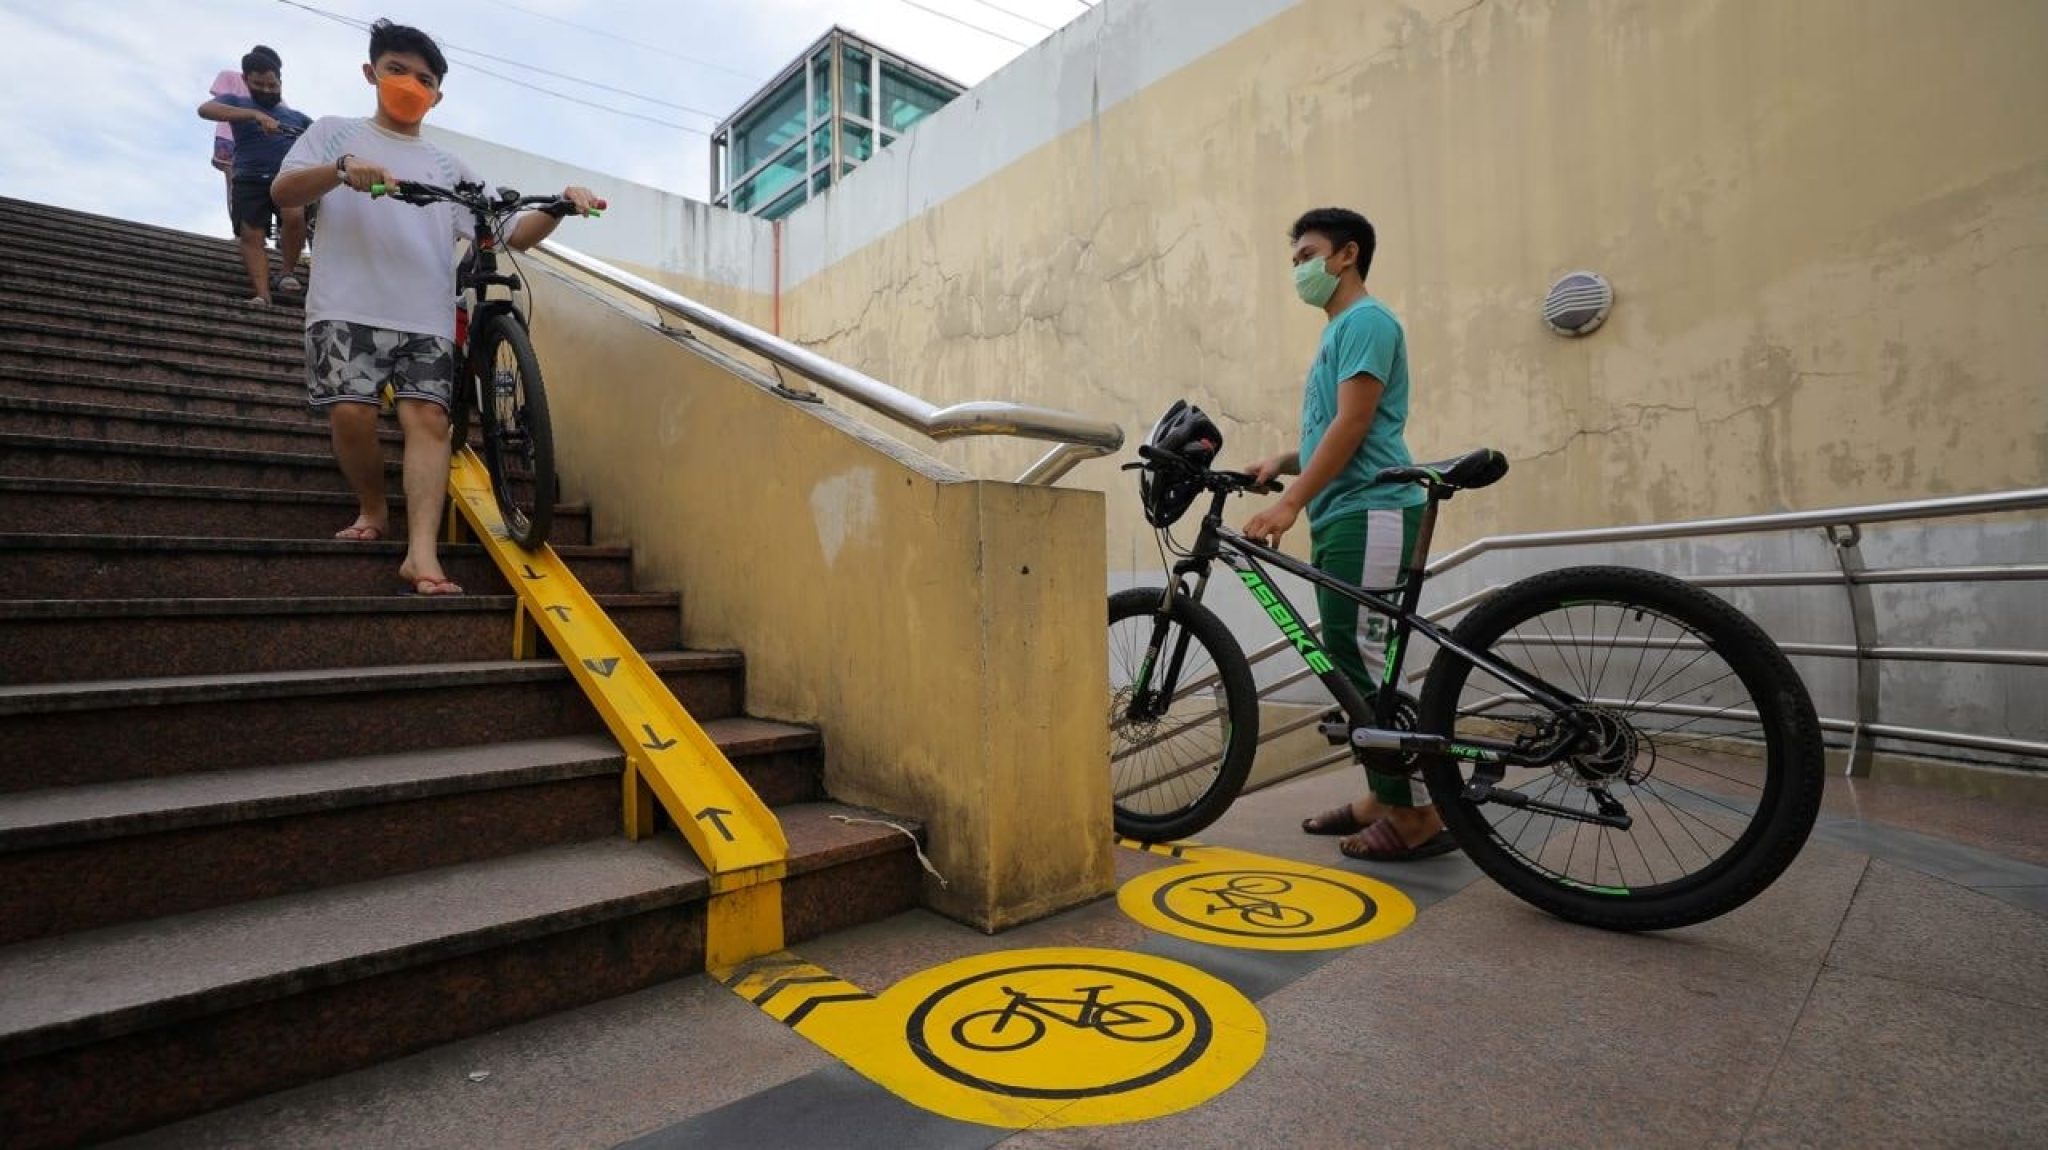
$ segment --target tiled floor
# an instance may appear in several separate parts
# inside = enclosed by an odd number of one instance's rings
[[[1200,1107],[1157,1120],[1117,1126],[1017,1132],[934,1117],[884,1092],[706,978],[692,979],[247,1104],[133,1140],[131,1146],[682,1147],[952,1147],[1579,1146],[2048,1145],[2048,922],[2037,894],[2048,887],[2048,813],[1944,800],[1921,812],[1894,791],[1836,788],[1814,840],[1784,879],[1750,905],[1710,924],[1661,935],[1615,935],[1569,926],[1519,904],[1457,855],[1404,866],[1346,865],[1400,885],[1422,912],[1402,935],[1354,951],[1290,956],[1219,950],[1147,933],[1106,900],[991,938],[920,911],[803,945],[802,956],[872,991],[959,955],[1051,945],[1131,949],[1182,959],[1225,979],[1255,1000],[1269,1027],[1262,1061],[1232,1089]],[[1249,795],[1204,840],[1328,866],[1338,862],[1333,840],[1302,836],[1298,819],[1350,796],[1356,778],[1336,770]],[[1120,850],[1122,878],[1170,862]]]

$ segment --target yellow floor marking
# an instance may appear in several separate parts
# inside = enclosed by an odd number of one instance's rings
[[[1265,1047],[1265,1022],[1251,1002],[1229,985],[1182,963],[1149,955],[1083,948],[1048,948],[993,953],[955,960],[907,978],[875,997],[786,952],[714,972],[726,985],[890,1092],[924,1109],[956,1119],[1010,1129],[1105,1125],[1160,1117],[1209,1101],[1235,1083],[1256,1064]]]
[[[1118,892],[1118,905],[1127,915],[1151,929],[1190,940],[1237,948],[1282,951],[1324,950],[1357,946],[1387,938],[1412,924],[1416,913],[1412,900],[1388,884],[1345,870],[1193,843],[1143,844],[1119,839],[1120,845],[1181,860],[1181,865],[1154,870],[1125,882]]]
[[[530,552],[509,541],[485,466],[466,446],[451,459],[450,498],[519,597],[522,618],[515,619],[514,652],[532,649],[532,627],[550,642],[627,754],[624,825],[635,839],[653,832],[648,791],[660,801],[713,878],[707,952],[726,962],[781,949],[783,937],[779,890],[739,897],[734,894],[760,883],[777,883],[783,877],[788,847],[779,822],[548,545]]]

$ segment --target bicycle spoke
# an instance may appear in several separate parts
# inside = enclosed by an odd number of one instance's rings
[[[1581,819],[1519,807],[1481,807],[1493,841],[1527,866],[1577,885],[1642,893],[1699,876],[1742,839],[1755,814],[1715,796],[1720,792],[1757,798],[1766,792],[1772,760],[1760,709],[1737,669],[1694,623],[1623,601],[1594,600],[1539,606],[1501,627],[1489,645],[1495,660],[1517,651],[1516,670],[1578,693],[1597,727],[1636,741],[1575,747],[1572,759],[1541,768],[1512,768],[1501,784],[1538,803],[1579,813]],[[1461,687],[1454,735],[1513,739],[1530,733],[1549,718],[1527,695],[1484,668],[1472,667]],[[1635,818],[1627,830],[1595,822],[1594,783],[1603,783]],[[1633,756],[1618,761],[1602,745]]]

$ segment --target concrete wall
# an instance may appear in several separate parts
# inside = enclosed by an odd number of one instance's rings
[[[1142,431],[1175,396],[1194,398],[1221,421],[1236,461],[1292,446],[1300,383],[1321,323],[1289,287],[1285,230],[1300,209],[1335,202],[1365,210],[1382,231],[1372,286],[1408,323],[1414,378],[1411,441],[1424,456],[1492,444],[1515,460],[1504,484],[1451,505],[1438,536],[1444,547],[1486,534],[1845,504],[2035,484],[2048,468],[2048,119],[2048,6],[2027,0],[1410,0],[1104,0],[786,221],[777,269],[772,229],[724,212],[620,252],[676,287],[769,327],[779,279],[782,332],[935,403],[996,397],[1073,408]],[[1898,667],[1887,673],[1887,718],[2042,737],[2041,671]],[[1963,645],[2030,619],[2009,590],[1894,591],[1884,636],[1899,644]],[[1128,480],[1107,460],[1083,465],[1066,483],[1106,491],[1110,584],[1156,580],[1156,553]],[[1613,319],[1588,340],[1561,340],[1541,326],[1538,305],[1554,277],[1580,267],[1606,273],[1620,294]],[[1811,539],[1645,548],[1624,557],[1671,570],[1826,562]],[[2042,544],[2040,525],[2005,533],[1962,524],[1926,534],[1945,562],[1996,562]],[[981,439],[922,447],[975,476],[1014,476],[1042,447]],[[1783,637],[1841,642],[1824,603],[1739,597]],[[1501,580],[1559,555],[1495,557],[1448,582]],[[1824,710],[1846,713],[1845,667],[1809,665]],[[1213,602],[1249,622],[1241,594],[1226,588]]]
[[[1379,222],[1383,244],[1371,283],[1408,322],[1415,382],[1412,440],[1424,454],[1492,443],[1517,461],[1511,480],[1446,517],[1446,543],[1493,531],[1648,521],[2033,483],[2048,464],[2048,261],[2029,257],[2048,242],[2048,6],[2014,0],[1929,5],[1908,0],[1482,0],[1306,0],[1296,4],[1113,0],[955,103],[789,222],[784,281],[785,333],[936,402],[991,395],[1073,407],[1142,427],[1183,393],[1219,416],[1239,460],[1288,446],[1320,316],[1292,299],[1284,231],[1299,209],[1329,202],[1357,206]],[[1609,326],[1583,342],[1548,335],[1537,308],[1554,276],[1582,266],[1608,274],[1621,298]],[[1102,462],[1075,477],[1111,490],[1113,571],[1151,563],[1126,482]],[[985,441],[940,452],[978,474],[1012,473],[1030,449]]]
[[[1408,323],[1414,379],[1411,443],[1424,456],[1492,444],[1515,460],[1507,482],[1447,509],[1440,546],[1487,534],[1846,504],[2038,484],[2048,461],[2048,71],[2048,6],[2020,0],[1800,0],[1417,0],[1306,0],[1296,3],[1112,0],[983,84],[787,223],[783,283],[784,333],[936,402],[1000,396],[1115,417],[1138,434],[1174,396],[1188,395],[1220,419],[1236,461],[1292,446],[1300,385],[1322,318],[1292,298],[1284,230],[1302,208],[1336,202],[1366,211],[1382,233],[1372,285]],[[1887,719],[2048,738],[2040,671],[1902,665],[1887,671]],[[2017,619],[2009,590],[1897,591],[1887,641],[1962,646]],[[1112,585],[1156,581],[1159,564],[1128,479],[1103,460],[1066,481],[1108,491]],[[1610,276],[1620,301],[1607,327],[1579,342],[1548,334],[1538,306],[1554,277],[1580,267]],[[1745,599],[1782,637],[1844,642],[1844,632],[1784,597]],[[938,451],[975,474],[1015,474],[1030,448],[985,440]],[[2006,537],[1972,525],[1935,531],[1947,562],[1999,562]],[[1817,562],[1807,542],[1727,541],[1708,563]],[[1824,711],[1848,714],[1847,665],[1809,665]],[[1234,590],[1215,597],[1252,645],[1269,638]],[[1704,552],[1697,544],[1630,554],[1654,566],[1683,571]],[[1492,559],[1469,577],[1494,581],[1558,555]]]
[[[430,140],[467,160],[491,186],[512,186],[527,194],[543,194],[574,185],[588,186],[609,204],[600,219],[566,221],[555,236],[563,244],[620,266],[727,313],[766,328],[774,323],[775,242],[772,224],[713,208],[701,201],[426,124],[422,130]]]
[[[592,503],[598,542],[632,544],[639,586],[682,591],[684,640],[693,647],[742,649],[747,657],[748,708],[755,714],[822,725],[828,790],[838,799],[924,820],[932,860],[949,885],[927,884],[929,905],[979,927],[996,930],[1107,892],[1113,876],[1103,700],[1107,696],[1102,501],[1097,493],[975,481],[827,410],[775,397],[767,381],[699,346],[675,339],[570,280],[537,267],[529,273],[567,497]]]

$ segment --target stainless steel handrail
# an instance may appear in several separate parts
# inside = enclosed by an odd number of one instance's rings
[[[1825,531],[1843,563],[1834,571],[1677,576],[1703,587],[1759,587],[1842,586],[1849,593],[1857,631],[1854,644],[1779,643],[1788,655],[1855,659],[1860,670],[1856,717],[1822,719],[1823,730],[1851,735],[1848,771],[1867,774],[1873,738],[2048,758],[2048,742],[1878,723],[1874,665],[1886,661],[1930,661],[1980,665],[2048,666],[2048,651],[1895,646],[1878,643],[1868,597],[1870,586],[1938,582],[1964,583],[2048,580],[2048,564],[1863,569],[1859,549],[1862,525],[1952,518],[2048,509],[2048,486],[1970,495],[1814,510],[1619,527],[1493,536],[1479,539],[1427,563],[1427,574],[1435,576],[1491,552],[1565,546],[1607,544],[1817,529]],[[1498,588],[1490,586],[1426,613],[1436,621],[1473,605]],[[1281,677],[1260,691],[1262,700],[1310,677],[1305,668]],[[1294,646],[1283,638],[1248,653],[1254,665]],[[1284,773],[1282,778],[1348,758],[1348,752],[1340,751]],[[1293,722],[1260,738],[1261,743],[1302,726]]]
[[[1004,436],[1053,442],[1060,445],[1032,464],[1015,482],[1050,486],[1081,461],[1115,452],[1123,445],[1124,433],[1119,425],[1066,411],[1001,401],[971,401],[942,408],[617,267],[549,240],[537,249],[546,256],[753,353],[824,388],[938,441],[971,436]]]

